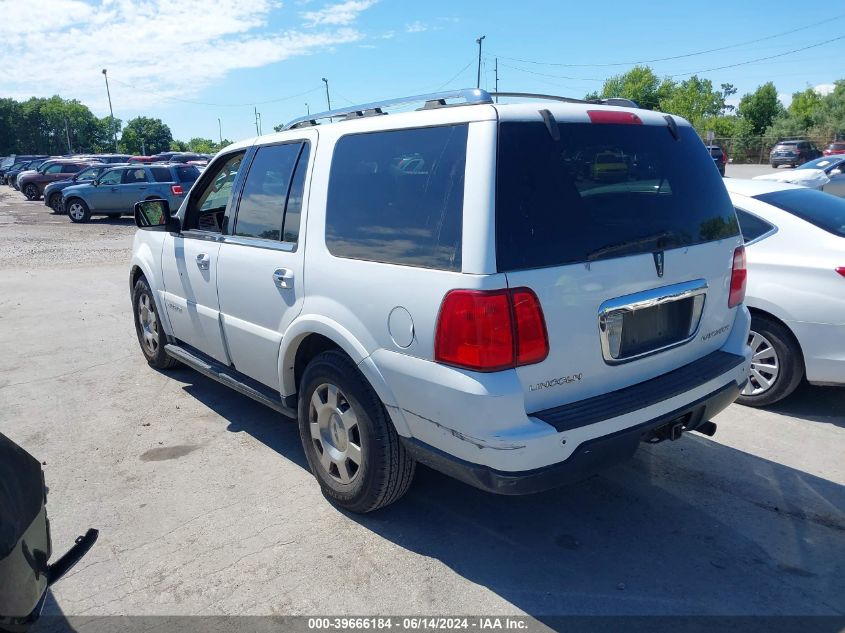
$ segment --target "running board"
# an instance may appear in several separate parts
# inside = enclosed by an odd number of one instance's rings
[[[297,419],[297,411],[285,405],[280,396],[268,388],[257,383],[253,385],[247,384],[244,380],[251,380],[239,374],[234,370],[207,357],[202,356],[176,344],[165,344],[165,351],[168,355],[206,376],[268,407],[290,418]]]

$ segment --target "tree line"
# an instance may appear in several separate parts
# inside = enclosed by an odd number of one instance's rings
[[[232,142],[224,138],[222,143],[199,137],[184,141],[174,139],[170,128],[160,119],[140,116],[123,123],[120,119],[109,117],[97,118],[88,107],[76,100],[68,100],[55,96],[48,98],[32,98],[21,102],[10,98],[0,98],[0,156],[15,154],[33,154],[61,155],[71,153],[106,153],[113,152],[150,155],[166,151],[190,151],[200,153],[215,153]]]

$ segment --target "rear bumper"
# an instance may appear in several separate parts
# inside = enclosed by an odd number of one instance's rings
[[[508,495],[518,495],[535,493],[582,480],[599,471],[632,457],[640,443],[653,435],[655,430],[677,422],[682,424],[684,431],[696,430],[732,403],[745,385],[731,383],[686,406],[640,424],[582,443],[565,461],[542,468],[517,472],[501,471],[455,457],[413,438],[401,438],[406,448],[417,461],[470,485],[492,493]]]
[[[788,165],[797,164],[801,162],[800,156],[787,156],[785,157],[770,157],[770,165]]]

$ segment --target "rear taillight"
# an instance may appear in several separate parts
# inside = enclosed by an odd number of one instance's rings
[[[845,267],[838,267],[837,269],[836,267],[836,272],[842,276],[845,277]]]
[[[643,121],[635,114],[630,112],[613,110],[590,110],[587,113],[592,123],[601,124],[628,124],[641,125]]]
[[[728,162],[728,157],[726,153],[723,153],[721,159],[721,160],[723,164],[727,164]]]
[[[491,372],[539,362],[545,359],[548,354],[548,339],[542,310],[536,295],[529,288],[518,288],[510,290],[482,291],[478,290],[453,290],[446,295],[440,309],[435,338],[435,361],[477,371]]]
[[[740,304],[744,301],[746,288],[747,274],[745,248],[741,246],[734,251],[728,306],[732,308]]]
[[[173,184],[175,185],[171,185],[171,191],[173,195],[181,196],[184,195],[184,191],[181,185]]]

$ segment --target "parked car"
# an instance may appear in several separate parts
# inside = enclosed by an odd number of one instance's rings
[[[20,154],[16,155],[11,155],[4,158],[2,162],[0,162],[0,182],[13,165],[17,164],[30,162],[40,158],[45,159],[48,157],[44,155],[31,155]]]
[[[52,538],[46,506],[48,492],[40,462],[4,435],[0,434],[0,521],[0,624],[0,631],[22,633],[28,630],[40,616],[49,589],[74,567],[96,542],[99,531],[91,529],[76,539],[74,545],[62,556],[51,564]]]
[[[128,154],[96,154],[92,157],[100,162],[111,164],[123,164],[128,162],[132,155]]]
[[[175,165],[134,165],[107,170],[91,183],[69,186],[62,191],[62,208],[66,211],[73,222],[88,222],[93,215],[105,215],[114,218],[133,213],[133,206],[138,200],[163,198],[177,207],[200,173],[194,166]]]
[[[721,176],[724,177],[726,168],[729,158],[727,154],[720,146],[714,145],[710,145],[708,148],[710,155]]]
[[[90,162],[85,162],[67,159],[63,159],[52,162],[44,168],[29,174],[21,174],[18,178],[18,186],[27,199],[31,201],[40,199],[46,185],[52,182],[68,178],[68,176],[75,174],[90,166]]]
[[[842,172],[845,167],[845,155],[840,156],[825,156],[807,162],[792,170],[778,172],[754,177],[755,180],[779,181],[811,188],[830,193],[841,197],[845,195],[845,176]]]
[[[169,152],[164,152],[152,155],[153,162],[168,162],[172,156],[181,153],[174,151],[167,151]]]
[[[725,183],[736,208],[746,247],[749,280],[746,301],[752,317],[749,344],[753,352],[750,379],[738,401],[749,406],[766,406],[787,397],[805,377],[810,383],[825,385],[845,385],[845,327],[842,316],[845,312],[845,200],[815,190],[779,182],[727,179]]]
[[[138,155],[134,156],[131,156],[126,162],[130,164],[139,163],[150,163],[154,162],[153,157],[151,156],[145,156]]]
[[[62,191],[70,186],[81,184],[90,183],[105,171],[120,165],[101,163],[95,163],[72,176],[70,179],[55,181],[46,185],[43,194],[44,204],[52,208],[54,213],[64,213],[62,202]]]
[[[845,154],[845,141],[835,141],[831,143],[827,147],[823,152],[825,156],[830,156],[834,155]]]
[[[0,177],[0,182],[6,183],[6,174],[10,174],[15,171],[15,178],[17,174],[21,172],[30,161],[22,161],[20,162],[16,162],[7,167]]]
[[[769,161],[771,166],[776,169],[782,165],[788,165],[795,167],[815,158],[822,156],[821,151],[810,141],[799,139],[779,141],[771,151]]]
[[[49,161],[56,159],[36,159],[29,162],[20,169],[15,171],[11,171],[6,174],[7,180],[7,184],[17,190],[20,189],[18,182],[19,177],[23,174],[37,171]]]
[[[743,304],[744,251],[733,206],[696,131],[682,118],[631,108],[549,101],[497,105],[485,91],[430,96],[426,108],[395,115],[361,117],[315,127],[309,121],[328,121],[328,115],[311,115],[288,124],[285,131],[228,147],[208,166],[174,216],[166,200],[138,202],[129,286],[138,341],[148,364],[164,370],[179,361],[297,420],[309,466],[327,497],[350,511],[367,512],[396,501],[407,490],[418,461],[486,490],[518,495],[555,486],[631,456],[640,442],[679,438],[684,431],[716,432],[710,417],[730,404],[745,386],[750,358],[747,343],[749,316]],[[636,169],[621,183],[579,176],[576,156],[595,155],[608,146],[619,156],[637,156]],[[407,156],[421,156],[422,167],[404,170],[394,168]]]

